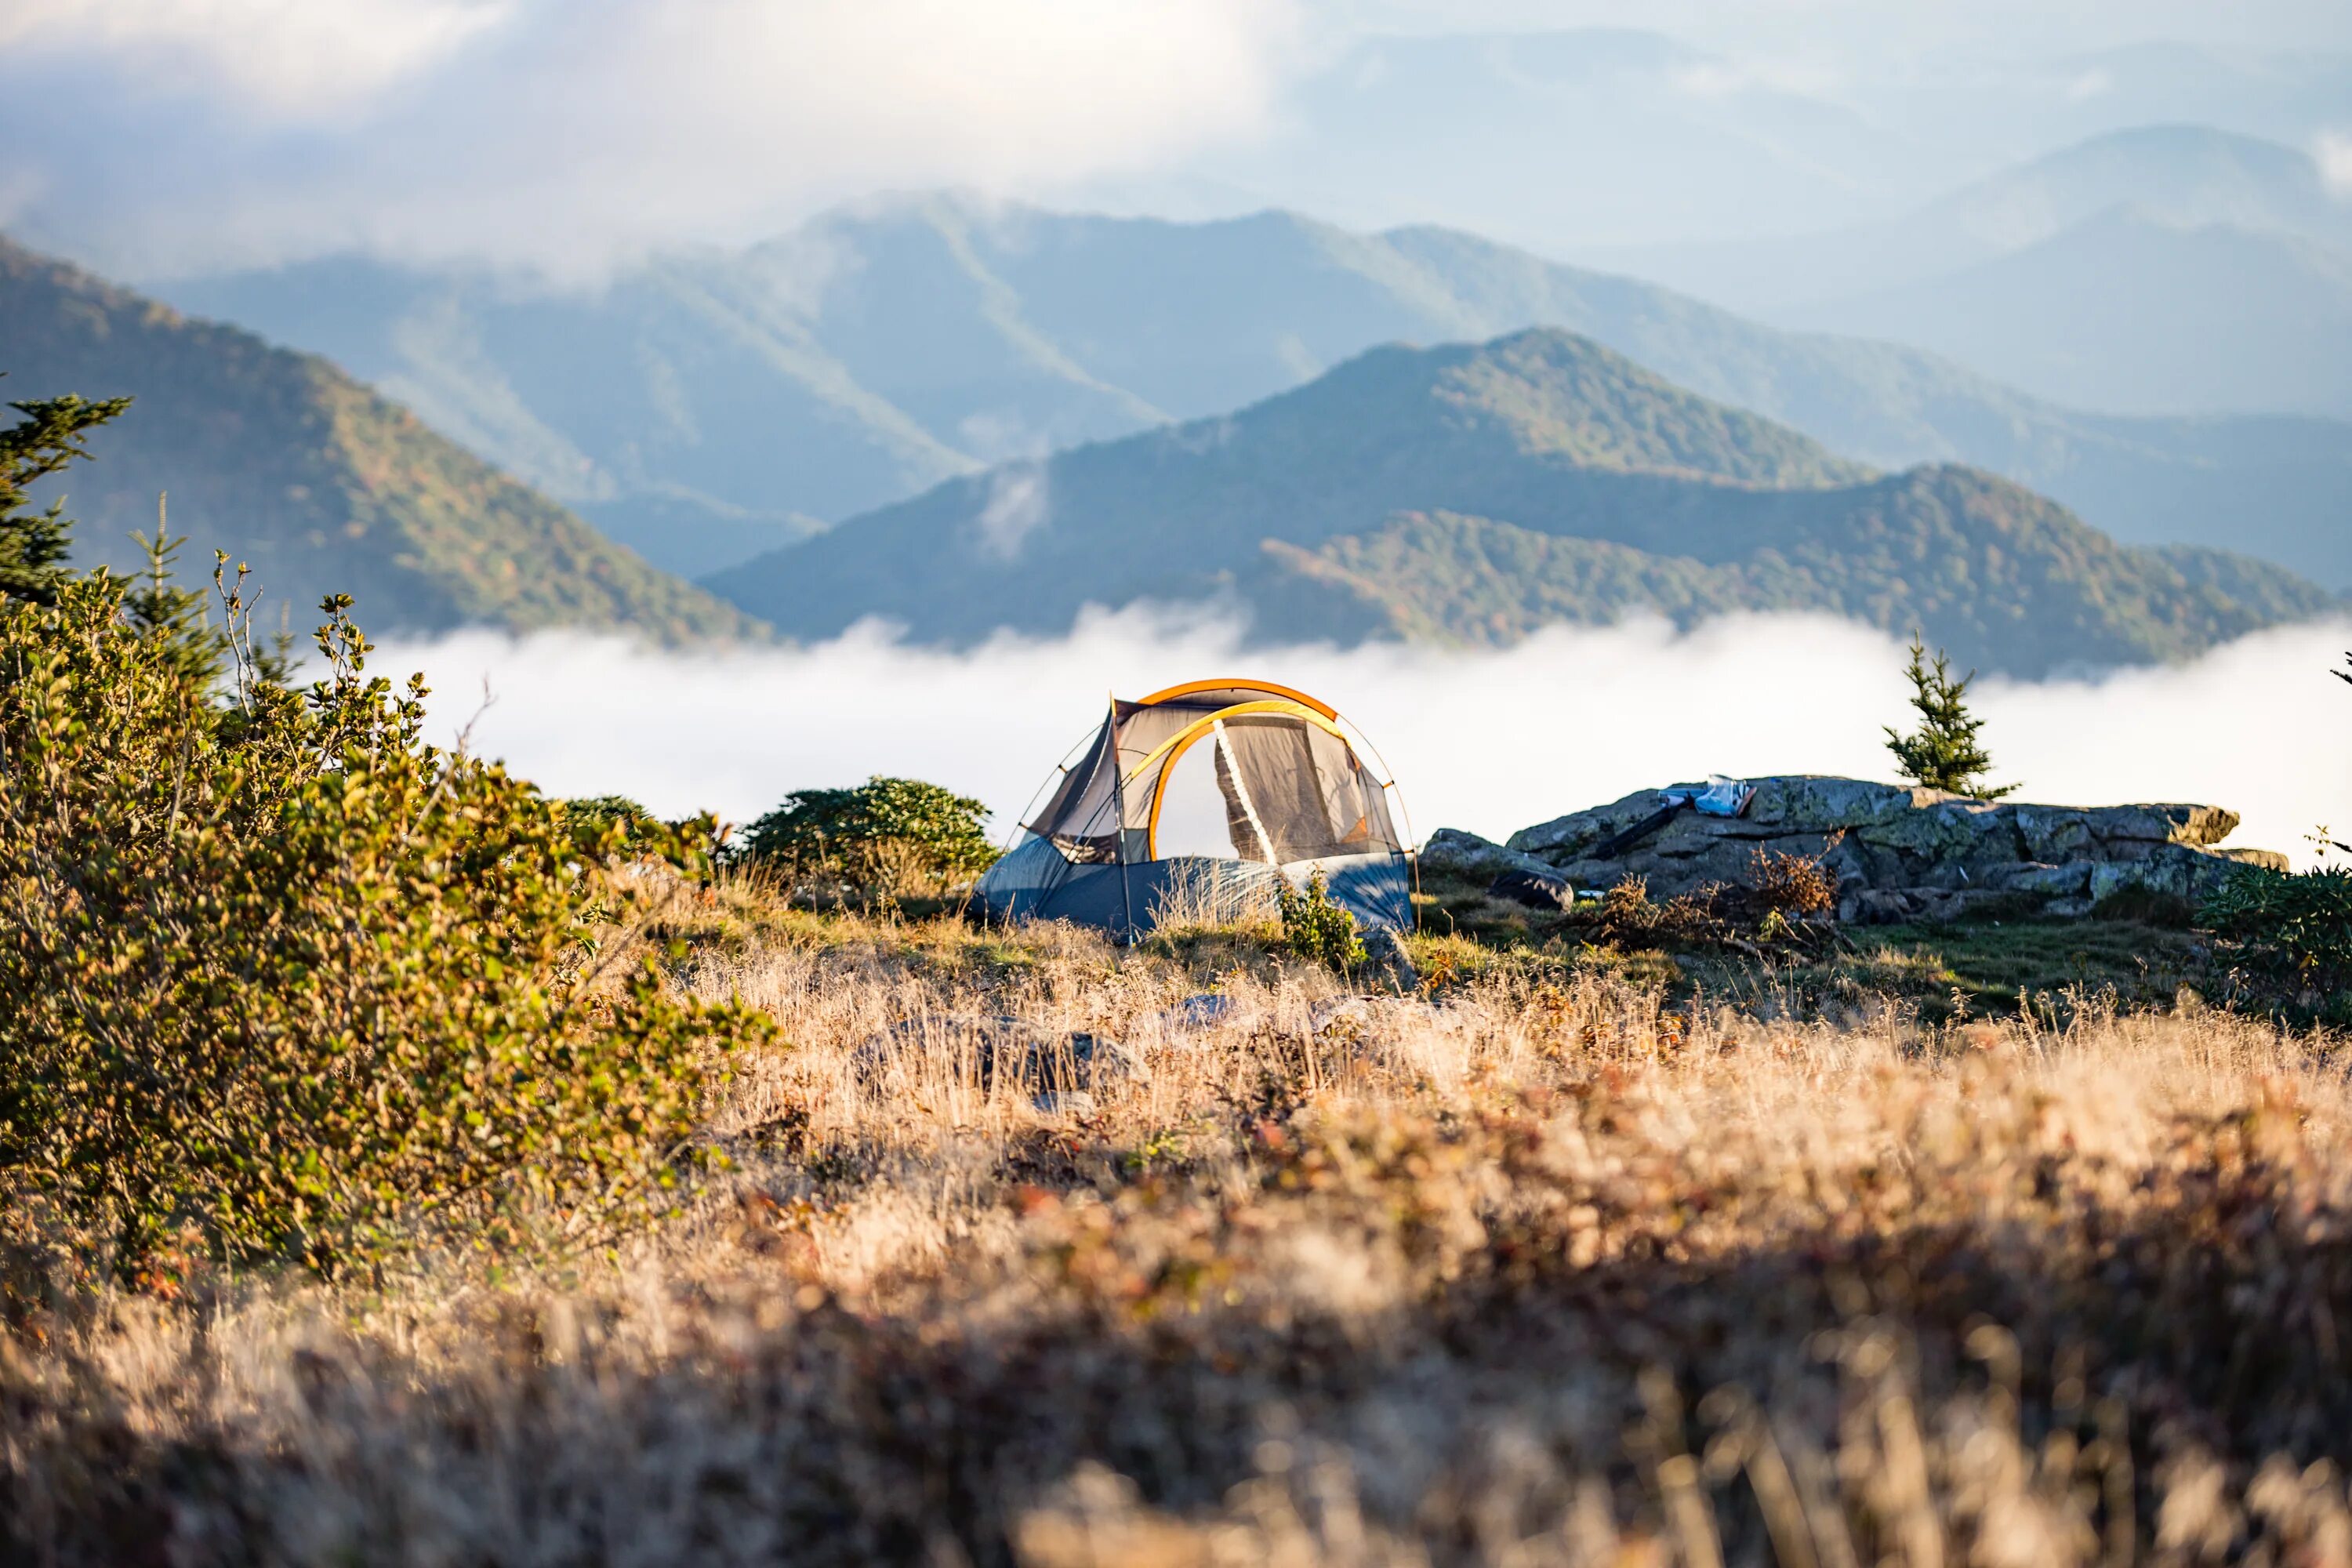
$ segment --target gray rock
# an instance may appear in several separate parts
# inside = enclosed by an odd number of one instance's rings
[[[1207,1027],[1224,1021],[1235,1015],[1236,1005],[1231,997],[1214,993],[1202,993],[1190,996],[1162,1013],[1161,1018],[1171,1026],[1192,1028]]]
[[[1837,912],[1841,922],[1864,925],[1903,923],[1917,917],[1920,906],[1916,899],[1906,892],[1864,888],[1846,893],[1841,900]]]
[[[2088,892],[2095,904],[2126,889],[2137,888],[2199,903],[2219,889],[2239,860],[2185,844],[2154,845],[2146,856],[2126,861],[2095,863],[2092,868]]]
[[[1962,798],[1927,789],[1831,776],[1792,775],[1755,780],[1758,789],[1743,819],[1779,833],[1826,832],[1894,822],[1925,805]]]
[[[1450,876],[1482,884],[1508,870],[1521,870],[1551,875],[1553,868],[1530,855],[1521,853],[1463,830],[1442,828],[1434,832],[1417,858],[1423,875]]]
[[[2255,866],[2281,872],[2291,871],[2291,863],[2286,856],[2279,852],[2250,847],[2213,847],[2211,853],[2237,864]]]
[[[2081,895],[2088,888],[2092,868],[2089,863],[2079,861],[2066,864],[2023,863],[1990,868],[1977,878],[1978,885],[2052,897]]]
[[[2074,916],[2124,887],[2142,887],[2197,901],[2240,863],[2284,866],[2283,858],[2265,851],[2218,848],[2239,819],[2224,808],[2180,803],[2078,807],[1982,801],[1937,791],[1833,777],[1793,775],[1760,779],[1747,813],[1738,819],[1711,818],[1685,810],[1604,861],[1591,851],[1658,810],[1661,792],[1649,790],[1520,830],[1503,849],[1536,858],[1578,887],[1602,889],[1643,878],[1654,900],[1672,899],[1707,886],[1748,884],[1758,850],[1817,858],[1840,879],[1839,917],[1858,921],[1947,918],[1960,910],[2015,906],[2020,897],[2042,900],[2047,913]]]
[[[2218,806],[2180,804],[2166,804],[2097,808],[2085,814],[2095,834],[2103,839],[2135,838],[2197,847],[2216,847],[2240,825],[2238,814]]]
[[[2113,846],[2125,843],[2179,844],[2207,848],[2220,844],[2239,824],[2239,816],[2222,807],[2183,804],[2158,804],[2086,808],[2018,805],[2007,807],[2016,817],[2032,859],[2055,861],[2095,852],[2094,845]]]

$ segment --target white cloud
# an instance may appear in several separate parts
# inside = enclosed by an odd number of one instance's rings
[[[16,0],[0,15],[0,48],[30,60],[100,54],[115,57],[131,79],[177,96],[191,88],[233,97],[247,110],[296,118],[337,112],[445,59],[514,10],[514,0]]]
[[[1889,774],[1880,726],[1907,720],[1899,647],[1878,632],[1812,618],[1733,617],[1683,637],[1656,623],[1604,630],[1552,629],[1507,652],[1454,653],[1396,647],[1236,651],[1231,629],[1211,622],[1129,614],[1089,616],[1066,638],[999,641],[967,656],[904,647],[866,628],[807,650],[664,657],[575,638],[505,639],[480,634],[384,649],[378,668],[424,668],[436,685],[436,723],[451,732],[477,710],[485,676],[499,700],[480,717],[475,743],[558,794],[627,793],[669,813],[707,807],[744,822],[795,787],[854,783],[876,773],[922,775],[986,800],[1008,826],[1065,752],[1097,722],[1108,690],[1131,696],[1204,674],[1248,674],[1315,691],[1358,722],[1394,769],[1417,835],[1452,825],[1493,836],[1641,789],[1715,773]],[[2231,806],[2246,818],[2234,841],[2302,854],[2316,823],[2352,826],[2352,723],[2311,721],[2312,706],[2352,702],[2328,677],[2352,626],[2263,633],[2183,668],[2125,672],[2095,683],[1983,683],[1978,699],[2000,777],[2023,781],[2025,799],[2073,804],[2189,800]]]
[[[998,468],[991,479],[989,499],[975,521],[982,548],[999,559],[1014,559],[1028,535],[1050,519],[1049,481],[1046,468],[1041,463],[1014,463]]]
[[[407,256],[475,256],[577,274],[641,247],[763,235],[819,205],[876,189],[948,184],[1003,188],[1138,167],[1255,125],[1273,100],[1293,24],[1287,0],[34,0],[8,24],[19,47],[0,54],[0,142],[47,178],[0,222],[61,237],[102,262],[149,274],[355,247]]]
[[[2077,103],[2084,102],[2114,90],[2114,81],[2111,73],[2103,67],[2084,71],[2065,83],[2061,95],[2069,102]]]
[[[2317,135],[2314,147],[2314,156],[2323,182],[2331,194],[2340,199],[2352,199],[2352,133],[2330,132]]]

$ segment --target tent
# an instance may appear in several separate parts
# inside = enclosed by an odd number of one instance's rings
[[[975,896],[997,918],[1067,919],[1130,941],[1177,911],[1211,915],[1265,898],[1284,880],[1301,888],[1320,869],[1332,897],[1366,928],[1408,929],[1412,922],[1410,857],[1391,824],[1388,794],[1394,787],[1366,766],[1353,735],[1331,707],[1300,691],[1262,681],[1220,679],[1181,684],[1134,702],[1113,699],[1104,724],[1048,784],[1046,804],[1024,823],[1022,841],[982,877]]]

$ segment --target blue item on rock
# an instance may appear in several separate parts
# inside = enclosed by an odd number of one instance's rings
[[[1718,775],[1710,775],[1706,786],[1683,786],[1663,792],[1660,798],[1670,805],[1690,804],[1702,815],[1721,817],[1737,817],[1742,815],[1755,794],[1757,786],[1752,784]]]

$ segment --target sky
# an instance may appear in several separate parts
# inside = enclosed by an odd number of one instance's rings
[[[1320,181],[1353,213],[1331,170],[1345,146],[1278,161],[1289,182],[1262,191],[1234,173],[1301,129],[1302,93],[1370,34],[1643,26],[1704,54],[1670,75],[1661,113],[1722,117],[1729,136],[1770,139],[1782,110],[1857,115],[1847,141],[1883,126],[1894,145],[1917,142],[1922,179],[1960,166],[1929,155],[1951,137],[1923,119],[1951,96],[1984,106],[1988,133],[2019,120],[2004,92],[2062,98],[2098,78],[2052,72],[2067,57],[2164,37],[2262,57],[2352,49],[2352,6],[2293,0],[1658,0],[1640,7],[1523,0],[5,0],[0,21],[0,229],[138,279],[345,251],[593,275],[652,248],[758,238],[825,205],[877,192],[950,185],[1020,196],[1108,193],[1173,205],[1191,180],[1213,205],[1267,195],[1313,205]],[[1502,137],[1490,151],[1507,182],[1628,151],[1604,145],[1612,125],[1655,140],[1650,109],[1614,102],[1567,148]],[[1885,202],[1887,181],[1836,169],[1805,216],[1837,216],[1837,194]],[[1664,238],[1688,216],[1662,213],[1646,237],[1640,208],[1612,216],[1605,239]],[[1908,90],[1930,77],[1954,92]]]

